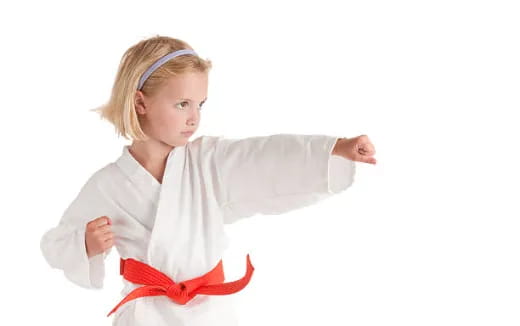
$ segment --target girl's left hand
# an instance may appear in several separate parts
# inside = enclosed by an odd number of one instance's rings
[[[375,153],[375,148],[366,135],[362,135],[352,138],[347,138],[345,142],[344,152],[343,153],[345,157],[353,161],[356,161],[373,164],[376,164],[376,158],[372,157]]]

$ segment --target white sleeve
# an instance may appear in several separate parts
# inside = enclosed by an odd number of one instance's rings
[[[85,236],[86,224],[91,220],[100,216],[92,216],[92,210],[88,208],[97,205],[95,198],[99,196],[95,185],[94,178],[90,178],[82,188],[77,196],[65,211],[58,225],[45,232],[40,241],[40,247],[44,257],[50,266],[62,270],[67,279],[82,287],[91,289],[95,288],[100,289],[103,287],[103,283],[105,272],[105,258],[111,252],[111,248],[103,253],[88,258],[86,251]]]
[[[353,183],[355,171],[355,162],[340,156],[332,155],[332,151],[336,142],[340,137],[321,135],[275,134],[276,135],[251,137],[242,139],[227,139],[220,136],[216,142],[215,157],[215,164],[219,182],[220,201],[225,223],[232,223],[240,218],[252,216],[256,214],[279,214],[316,203],[321,200],[346,189]]]

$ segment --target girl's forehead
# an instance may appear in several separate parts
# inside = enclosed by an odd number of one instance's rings
[[[200,100],[205,99],[207,95],[208,81],[207,74],[203,73],[185,73],[180,75],[170,77],[165,83],[162,88],[161,93],[166,96],[172,98],[183,98],[195,100]]]

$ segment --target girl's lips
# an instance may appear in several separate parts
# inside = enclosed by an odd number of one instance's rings
[[[183,134],[185,136],[190,136],[195,132],[183,132],[180,134]]]

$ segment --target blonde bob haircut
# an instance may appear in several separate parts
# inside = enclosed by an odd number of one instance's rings
[[[195,50],[189,44],[181,40],[165,36],[156,35],[150,38],[143,40],[130,47],[122,56],[109,100],[106,104],[91,110],[100,114],[101,119],[105,119],[115,126],[117,135],[132,140],[147,140],[148,137],[141,128],[135,108],[135,96],[140,78],[144,73],[155,61],[171,52],[183,49]],[[181,55],[166,62],[153,72],[144,83],[141,90],[145,95],[153,97],[157,91],[170,77],[179,75],[188,72],[200,72],[207,73],[212,67],[211,60],[192,55]]]

